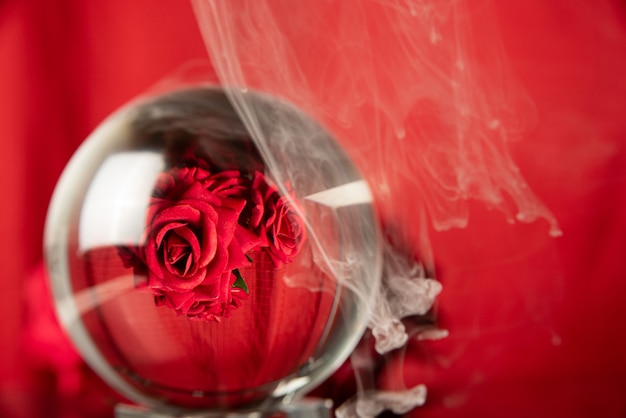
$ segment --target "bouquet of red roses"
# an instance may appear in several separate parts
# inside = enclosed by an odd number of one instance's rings
[[[305,229],[302,221],[287,198],[259,171],[249,172],[234,170],[213,171],[202,159],[196,159],[193,163],[180,167],[173,167],[158,177],[147,212],[147,223],[141,247],[123,247],[120,252],[127,267],[132,267],[139,286],[148,288],[154,295],[156,304],[174,309],[177,313],[194,319],[219,321],[230,316],[232,311],[240,306],[249,294],[248,286],[239,269],[254,264],[254,253],[260,251],[267,253],[276,268],[291,262],[298,253],[305,239]]]

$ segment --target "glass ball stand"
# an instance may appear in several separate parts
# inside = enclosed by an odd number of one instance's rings
[[[169,412],[153,410],[143,407],[124,404],[118,404],[115,409],[115,418],[215,418],[218,416],[221,418],[330,418],[333,404],[330,399],[306,398],[300,400],[278,406],[262,412],[256,411],[226,413],[218,415],[214,413],[200,412]]]

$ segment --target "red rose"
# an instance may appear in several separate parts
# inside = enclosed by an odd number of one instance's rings
[[[226,193],[220,193],[221,187],[211,191],[204,184],[212,175],[204,169],[193,167],[170,170],[159,179],[156,196],[151,203],[148,213],[148,228],[144,250],[144,261],[147,267],[147,286],[159,297],[161,302],[173,308],[180,314],[188,314],[193,317],[197,316],[198,303],[230,303],[230,288],[226,285],[233,270],[250,264],[245,254],[260,245],[261,241],[257,236],[244,228],[238,222],[247,200]]]
[[[265,229],[262,221],[265,210],[265,204],[272,194],[276,192],[275,188],[269,185],[264,175],[257,171],[251,176],[243,176],[241,172],[234,170],[228,170],[212,175],[203,182],[206,188],[221,197],[243,198],[247,202],[240,218],[240,224],[247,229],[257,235],[262,242],[260,246],[267,246]]]
[[[158,179],[148,212],[144,246],[138,247],[125,247],[118,250],[125,267],[133,267],[136,276],[147,278],[143,284],[153,292],[157,306],[166,306],[190,318],[219,321],[221,317],[226,317],[247,298],[247,284],[238,269],[251,265],[252,259],[246,254],[259,248],[268,253],[276,268],[292,261],[299,252],[305,237],[303,224],[286,199],[281,198],[276,187],[270,184],[261,172],[247,173],[236,170],[227,170],[215,173],[210,172],[208,166],[200,161],[195,166],[171,169]]]
[[[288,200],[284,197],[279,197],[278,193],[274,193],[266,206],[267,216],[265,224],[269,242],[268,251],[276,267],[292,262],[295,257],[299,252],[302,245],[305,239],[305,229],[301,219],[291,206]]]

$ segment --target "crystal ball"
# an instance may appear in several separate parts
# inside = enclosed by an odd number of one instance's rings
[[[251,90],[237,93],[238,113],[225,90],[215,86],[197,85],[143,97],[128,104],[104,121],[87,139],[71,159],[57,184],[46,219],[45,251],[58,317],[84,359],[104,380],[126,398],[149,407],[171,407],[221,411],[250,410],[301,396],[324,380],[348,357],[366,328],[370,305],[379,286],[381,265],[380,232],[368,185],[344,150],[321,125],[289,103]]]

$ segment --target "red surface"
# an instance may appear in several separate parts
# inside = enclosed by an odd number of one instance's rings
[[[525,179],[558,220],[564,236],[550,239],[546,222],[508,226],[500,212],[488,211],[481,203],[472,204],[468,228],[430,234],[439,276],[445,287],[438,306],[440,325],[450,330],[450,337],[437,342],[412,342],[404,359],[396,355],[380,375],[380,383],[387,388],[426,383],[430,391],[426,407],[415,411],[415,416],[438,417],[524,417],[620,417],[626,415],[626,327],[622,299],[626,291],[626,268],[623,262],[626,227],[626,80],[626,4],[618,0],[585,1],[498,2],[496,9],[502,40],[511,67],[536,107],[535,123],[522,140],[513,144],[513,157]],[[99,384],[73,360],[63,344],[47,346],[41,341],[58,341],[51,322],[34,321],[50,306],[34,289],[42,274],[30,275],[41,259],[41,238],[46,206],[58,175],[76,147],[103,117],[190,59],[206,56],[190,6],[177,0],[149,0],[90,2],[71,0],[49,2],[0,0],[0,162],[5,172],[2,178],[0,265],[0,317],[0,416],[12,418],[43,415],[61,417],[111,415],[112,396],[92,389]],[[325,391],[340,397],[347,386],[328,383]],[[76,402],[89,394],[95,399],[86,406]],[[72,384],[62,377],[77,376]],[[25,301],[36,307],[27,312]]]

